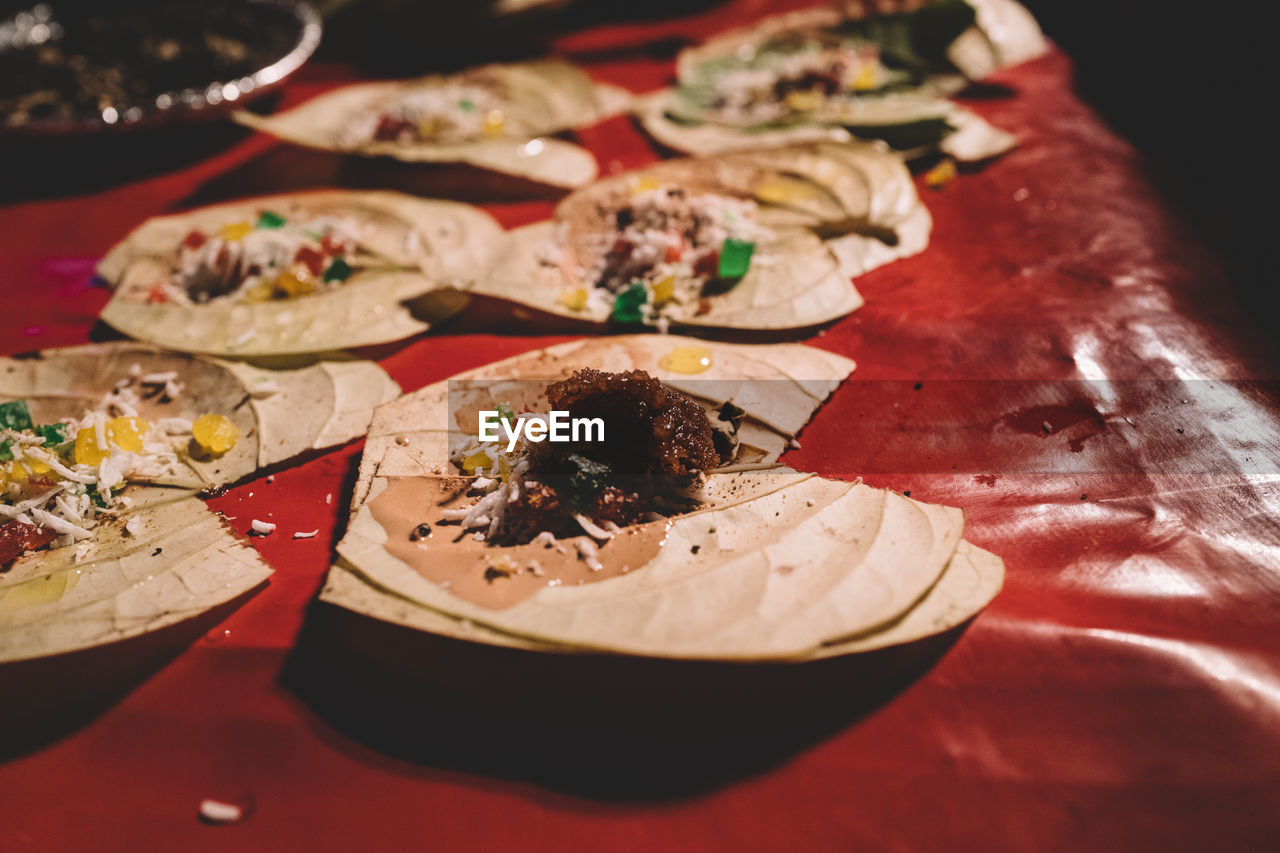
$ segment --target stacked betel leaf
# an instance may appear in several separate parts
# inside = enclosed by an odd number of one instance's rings
[[[411,163],[460,163],[557,187],[577,187],[595,178],[598,166],[591,152],[551,135],[591,125],[627,109],[631,98],[624,90],[593,82],[583,71],[563,61],[549,60],[478,67],[454,74],[341,87],[287,111],[266,118],[247,112],[237,114],[238,121],[293,143],[317,149],[370,157],[384,157]]]
[[[299,369],[268,369],[165,351],[138,344],[119,343],[50,350],[0,362],[0,662],[38,657],[124,640],[181,621],[236,598],[264,581],[272,570],[196,495],[207,489],[232,484],[307,451],[338,445],[364,433],[374,407],[395,397],[400,389],[378,366],[365,361],[319,362]]]
[[[102,314],[103,320],[132,337],[179,350],[245,357],[318,352],[397,341],[425,331],[438,318],[461,306],[434,299],[429,309],[414,302],[421,295],[477,275],[502,229],[479,208],[454,202],[421,199],[390,192],[320,191],[247,199],[146,220],[105,256],[97,271],[115,292]]]
[[[771,17],[683,51],[677,61],[678,86],[636,100],[635,109],[645,129],[660,143],[681,152],[700,154],[809,139],[880,138],[910,157],[940,151],[963,161],[978,161],[1000,154],[1014,145],[1017,139],[947,99],[973,80],[980,80],[997,69],[1038,56],[1046,50],[1045,40],[1031,15],[1013,0],[937,0],[891,14],[869,14],[863,5],[847,11],[828,6]]]
[[[556,208],[554,219],[513,230],[499,247],[494,263],[467,287],[471,292],[504,299],[550,314],[597,323],[640,323],[657,327],[707,327],[741,329],[787,329],[807,327],[834,320],[858,308],[863,301],[850,278],[891,261],[920,252],[927,244],[931,221],[900,158],[872,144],[847,142],[809,142],[695,158],[671,160],[603,179],[566,197]]]
[[[376,410],[362,461],[350,523],[321,598],[354,611],[439,636],[545,652],[582,651],[689,660],[801,661],[915,641],[961,625],[989,602],[1003,582],[1001,560],[963,541],[964,513],[861,484],[796,472],[776,460],[814,412],[855,366],[847,359],[801,345],[723,345],[670,336],[621,336],[564,344],[506,360],[425,388]],[[605,442],[477,445],[477,414],[488,410],[529,421],[545,419],[550,407],[605,419]]]

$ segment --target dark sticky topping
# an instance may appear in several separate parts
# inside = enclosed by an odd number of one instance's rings
[[[643,371],[635,370],[615,375],[585,367],[567,379],[549,385],[545,394],[553,409],[567,411],[572,418],[602,418],[605,424],[605,442],[560,443],[554,451],[560,456],[574,453],[608,465],[614,473],[655,475],[680,486],[691,484],[702,471],[715,467],[722,462],[715,448],[712,428],[703,408],[689,396],[666,387]]]
[[[534,444],[529,450],[529,479],[505,507],[500,539],[507,542],[526,543],[545,530],[559,536],[577,531],[574,515],[581,513],[600,524],[611,523],[624,526],[640,522],[651,512],[687,507],[692,500],[681,492],[696,484],[704,471],[718,466],[733,456],[734,442],[718,435],[702,406],[690,397],[672,389],[639,370],[614,374],[587,368],[547,387],[546,395],[553,409],[568,412],[571,418],[602,419],[605,440]],[[721,411],[722,429],[733,430],[736,410]]]

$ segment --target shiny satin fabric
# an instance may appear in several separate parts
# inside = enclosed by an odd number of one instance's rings
[[[867,306],[809,339],[812,345],[856,358],[859,368],[803,432],[789,464],[966,508],[968,539],[1006,559],[1006,588],[984,614],[910,665],[890,656],[803,694],[802,720],[756,726],[707,750],[708,737],[680,732],[681,706],[664,705],[650,741],[671,751],[656,767],[621,729],[530,720],[555,692],[506,696],[493,683],[485,708],[449,715],[447,695],[417,706],[384,697],[385,684],[340,665],[345,648],[386,646],[374,625],[347,626],[351,642],[334,645],[335,615],[312,603],[341,527],[359,446],[325,454],[212,499],[241,532],[257,517],[280,525],[256,546],[277,571],[266,589],[72,710],[50,698],[91,680],[100,662],[0,674],[49,708],[30,715],[10,690],[0,770],[0,846],[6,849],[370,847],[760,849],[1256,849],[1280,836],[1280,447],[1277,353],[1230,302],[1222,267],[1151,183],[1141,158],[1072,94],[1070,61],[1059,52],[998,76],[1012,94],[965,103],[1023,140],[1007,157],[922,194],[936,222],[929,250],[859,279]],[[106,293],[89,285],[93,260],[140,219],[187,203],[299,187],[375,180],[349,163],[245,135],[226,149],[162,173],[0,209],[7,258],[0,337],[7,352],[86,341]],[[442,332],[371,352],[407,390],[504,356],[560,341],[483,304]],[[742,2],[679,21],[593,28],[563,39],[565,49],[607,48],[652,35],[703,35],[760,6]],[[606,173],[652,161],[657,154],[625,118],[580,133]],[[643,90],[663,82],[671,62],[630,52],[598,55],[590,70],[601,79]],[[286,87],[286,105],[353,78],[347,66],[314,64]],[[206,796],[253,807],[241,823],[217,829],[198,822],[197,807]],[[440,647],[407,657],[404,670],[464,669],[465,651]],[[485,205],[509,227],[546,216],[548,199]],[[392,178],[446,192],[451,176],[432,171]],[[793,687],[761,678],[783,703]]]

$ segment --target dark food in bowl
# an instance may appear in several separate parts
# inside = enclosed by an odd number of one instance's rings
[[[243,0],[195,5],[163,3],[153,0],[124,0],[115,3],[55,2],[25,7],[11,3],[0,6],[0,41],[0,124],[8,128],[129,123],[170,107],[214,105],[276,80],[253,80],[253,75],[293,52],[304,40],[304,19],[291,4]]]

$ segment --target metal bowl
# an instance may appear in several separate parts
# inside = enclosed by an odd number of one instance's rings
[[[116,132],[180,120],[185,121],[216,117],[270,91],[292,74],[311,56],[320,42],[322,27],[319,15],[304,0],[232,0],[221,5],[221,10],[239,13],[242,6],[264,27],[277,27],[280,32],[271,34],[281,49],[270,51],[270,61],[256,70],[228,79],[214,79],[197,85],[166,88],[161,80],[144,99],[100,101],[94,110],[62,100],[59,115],[28,117],[12,111],[0,116],[0,136],[25,137]],[[91,15],[105,16],[100,5],[52,0],[0,19],[0,60],[16,51],[36,51],[55,46],[78,27],[88,27]],[[206,15],[214,6],[187,7],[192,16]],[[124,58],[124,77],[128,76],[130,60]],[[29,66],[40,67],[33,53]],[[212,33],[204,33],[207,42]]]

